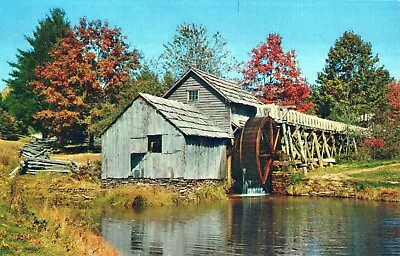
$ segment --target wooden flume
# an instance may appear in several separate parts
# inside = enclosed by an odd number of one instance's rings
[[[357,140],[366,134],[366,129],[320,118],[273,105],[267,105],[265,108],[260,110],[259,115],[253,118],[249,118],[243,127],[240,138],[237,142],[239,145],[239,156],[241,167],[244,171],[244,179],[250,181],[258,183],[264,187],[268,179],[274,166],[278,167],[291,166],[312,169],[328,165],[335,163],[338,156],[352,152],[357,151]]]

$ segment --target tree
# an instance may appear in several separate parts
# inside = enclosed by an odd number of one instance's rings
[[[70,29],[69,22],[65,17],[65,12],[58,8],[50,10],[50,15],[40,22],[33,33],[33,37],[24,36],[32,48],[26,51],[18,49],[17,59],[17,63],[9,63],[10,66],[14,68],[10,75],[12,77],[5,81],[9,87],[10,91],[4,103],[9,112],[18,120],[22,121],[27,126],[32,126],[39,130],[42,124],[34,122],[33,115],[44,108],[43,99],[38,94],[33,91],[33,88],[28,85],[30,81],[38,79],[35,74],[35,69],[39,66],[44,65],[52,59],[49,53],[58,40],[66,36],[69,29]]]
[[[18,121],[8,113],[4,110],[0,108],[0,139],[12,140],[16,140],[18,139],[18,135],[23,134],[27,132],[20,121]]]
[[[49,53],[54,60],[36,69],[38,79],[30,83],[44,98],[49,107],[38,112],[34,117],[49,127],[50,133],[57,136],[62,143],[66,140],[78,141],[89,135],[89,126],[95,122],[101,114],[101,105],[106,103],[113,104],[118,103],[118,94],[123,85],[130,79],[133,72],[139,68],[139,58],[136,50],[131,51],[125,41],[126,37],[121,34],[120,28],[109,28],[107,22],[96,21],[88,22],[83,18],[73,30],[68,32],[68,36],[58,43],[56,48]]]
[[[395,158],[400,155],[400,84],[398,81],[394,80],[389,87],[390,88],[386,98],[388,102],[389,107],[387,111],[383,113],[380,113],[379,117],[373,119],[379,119],[379,122],[374,122],[374,125],[370,127],[369,132],[370,138],[365,138],[363,143],[361,145],[361,152],[365,151],[367,153],[366,156],[370,156],[375,159],[386,159]],[[379,141],[383,142],[380,147],[376,145],[377,144],[373,142],[379,142]]]
[[[266,42],[261,43],[250,52],[251,59],[246,65],[242,72],[244,75],[244,84],[245,88],[252,91],[265,103],[273,103],[285,106],[294,105],[300,111],[305,112],[311,109],[313,105],[310,101],[310,90],[305,79],[301,75],[300,69],[297,66],[296,54],[294,50],[284,52],[282,48],[282,37],[276,34],[271,33],[267,38]]]
[[[378,66],[379,59],[378,55],[373,55],[371,44],[362,40],[362,37],[350,31],[346,31],[343,36],[336,40],[335,44],[329,51],[324,70],[318,73],[317,84],[319,84],[319,95],[318,102],[320,115],[335,120],[357,124],[361,116],[369,116],[377,112],[384,112],[387,107],[386,96],[388,89],[388,85],[392,79],[386,69],[382,66]]]
[[[400,82],[395,80],[390,84],[390,88],[387,96],[390,109],[389,110],[389,117],[392,121],[393,122],[397,122],[397,124],[400,124]]]
[[[140,73],[137,77],[130,79],[123,87],[117,95],[118,99],[116,104],[105,103],[100,105],[101,110],[99,112],[101,113],[98,118],[98,121],[94,123],[95,124],[90,127],[90,131],[94,134],[99,135],[114,121],[117,116],[121,114],[132,101],[133,99],[137,97],[139,93],[148,93],[154,95],[160,95],[164,93],[165,89],[164,84],[158,81],[156,74],[146,65],[141,68]]]
[[[201,70],[215,75],[220,76],[231,68],[231,64],[229,62],[229,52],[226,48],[227,42],[218,32],[209,37],[207,32],[207,28],[201,25],[191,24],[178,25],[177,34],[173,37],[172,41],[164,45],[165,50],[161,57],[164,62],[164,67],[166,71],[170,71],[177,78],[183,74],[191,67],[197,68]]]
[[[163,82],[164,92],[165,92],[175,84],[175,80],[172,73],[168,71],[168,72],[165,73],[163,78]]]

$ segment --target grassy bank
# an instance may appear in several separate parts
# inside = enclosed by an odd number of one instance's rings
[[[43,193],[43,187],[48,185],[52,187],[66,177],[49,177],[41,182],[42,188],[31,186],[25,186],[30,183],[22,177],[9,178],[9,172],[18,165],[20,160],[18,156],[19,149],[24,143],[24,141],[13,142],[0,140],[0,214],[0,255],[117,255],[117,251],[104,242],[101,236],[94,232],[75,222],[65,213],[47,203],[48,194]],[[32,195],[36,195],[39,200],[31,201]],[[55,200],[56,196],[48,200]]]
[[[100,154],[65,154],[51,155],[55,159],[66,159],[78,162],[82,165],[78,173],[70,174],[62,174],[40,173],[36,175],[23,175],[10,178],[8,174],[13,168],[19,164],[18,152],[24,141],[14,142],[0,140],[0,219],[1,223],[0,230],[0,255],[117,255],[116,251],[105,243],[99,233],[100,229],[99,220],[100,215],[111,208],[129,209],[134,205],[139,207],[158,206],[167,206],[199,203],[226,199],[226,183],[218,186],[197,186],[189,192],[183,196],[177,191],[170,187],[156,187],[147,185],[135,186],[121,186],[110,189],[103,189],[99,178],[100,170],[99,162]]]
[[[333,166],[334,167],[316,169],[316,170],[305,175],[301,174],[295,174],[291,179],[291,183],[287,188],[287,193],[291,195],[308,195],[323,196],[350,197],[360,199],[387,201],[400,201],[400,158],[395,160],[381,161],[359,162],[346,163]]]

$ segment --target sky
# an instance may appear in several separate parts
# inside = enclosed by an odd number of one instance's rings
[[[185,0],[142,0],[66,0],[62,1],[48,0],[0,0],[0,90],[5,87],[4,79],[8,79],[12,69],[7,62],[16,62],[17,49],[28,50],[29,45],[23,36],[31,36],[39,21],[45,18],[51,8],[63,8],[71,25],[76,25],[81,17],[85,17],[89,20],[99,19],[108,21],[111,27],[120,27],[129,44],[140,51],[147,60],[158,57],[164,50],[163,45],[171,41],[178,25],[185,23],[201,24],[207,28],[210,35],[219,31],[228,42],[228,48],[233,56],[239,61],[248,61],[250,50],[264,41],[269,33],[277,33],[283,37],[283,47],[285,51],[295,49],[302,74],[311,84],[315,83],[317,73],[323,70],[328,51],[345,31],[351,30],[372,44],[374,54],[378,54],[380,58],[380,65],[384,65],[393,77],[400,79],[400,0],[289,0],[285,1],[271,0],[207,0],[203,1]]]

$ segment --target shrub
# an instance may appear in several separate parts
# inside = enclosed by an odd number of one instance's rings
[[[79,171],[74,172],[71,177],[79,181],[85,181],[92,182],[97,183],[95,182],[100,182],[101,176],[101,163],[100,161],[96,161],[94,162],[89,162],[85,165],[81,165],[78,170]]]
[[[377,138],[371,138],[373,139],[366,138],[361,144],[362,147],[365,147],[373,149],[379,149],[384,147],[385,145],[385,141],[381,139]]]
[[[25,134],[26,134],[26,130],[22,124],[21,122],[15,120],[15,118],[13,117],[5,111],[0,109],[0,138],[8,140],[16,140],[18,139],[18,135]]]
[[[299,172],[294,172],[290,177],[290,183],[293,184],[301,183],[301,182],[305,177],[305,175],[303,173]]]

